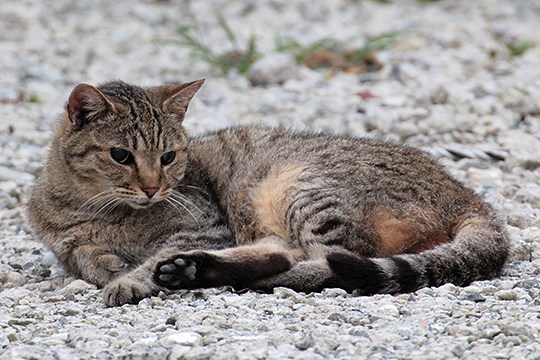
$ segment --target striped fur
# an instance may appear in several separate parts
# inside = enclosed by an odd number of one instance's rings
[[[269,290],[277,286],[287,286],[300,291],[318,291],[325,287],[339,287],[364,294],[409,292],[425,286],[437,286],[449,282],[460,285],[497,276],[508,256],[508,237],[503,223],[479,197],[453,178],[431,157],[415,148],[380,141],[258,127],[231,128],[189,139],[181,125],[190,100],[203,82],[144,89],[120,82],[111,82],[96,88],[80,84],[69,98],[66,115],[56,131],[45,171],[33,190],[29,205],[29,220],[36,234],[52,249],[68,270],[84,279],[104,287],[104,302],[110,306],[137,301],[164,288],[174,289],[224,285]],[[110,147],[127,149],[132,157],[129,164],[120,164],[111,159]],[[159,189],[155,196],[148,200],[142,186],[151,179]],[[162,164],[161,156],[173,150],[177,156],[171,164]]]

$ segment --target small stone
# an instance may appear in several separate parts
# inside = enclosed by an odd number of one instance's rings
[[[279,299],[290,299],[294,301],[295,302],[306,302],[306,301],[305,297],[299,294],[293,290],[288,288],[280,287],[276,287],[278,288],[274,288],[274,295]]]
[[[10,287],[19,287],[25,284],[26,284],[27,280],[25,276],[17,272],[8,272],[2,280],[6,285],[10,284]]]
[[[28,325],[36,323],[36,321],[35,319],[27,318],[18,318],[16,319],[12,319],[8,321],[8,325],[11,326],[17,325],[22,326],[28,326]]]
[[[505,148],[509,151],[509,156],[507,160],[509,166],[518,166],[528,170],[534,170],[540,167],[540,162],[538,155],[540,152],[540,140],[536,137],[519,130],[507,130],[501,138],[501,142]]]
[[[85,343],[84,346],[85,350],[89,353],[90,353],[94,354],[100,351],[109,347],[109,343],[105,341],[101,340],[93,340]]]
[[[167,325],[163,324],[159,324],[151,329],[150,331],[155,332],[162,332],[166,331],[169,327]]]
[[[175,317],[171,317],[167,318],[167,319],[165,323],[167,325],[175,325],[177,320]]]
[[[510,301],[514,301],[517,300],[517,295],[514,291],[510,290],[500,290],[495,293],[495,296],[502,300]]]
[[[458,288],[453,284],[449,283],[447,283],[435,289],[436,292],[440,294],[443,294],[454,295],[458,292]]]
[[[248,73],[248,78],[253,86],[262,86],[274,84],[280,84],[296,76],[298,66],[290,55],[278,53],[270,54],[256,61],[251,67]]]
[[[82,312],[79,308],[73,307],[69,307],[71,308],[64,309],[66,310],[62,313],[66,316],[75,316],[81,314]]]
[[[193,347],[202,345],[202,339],[203,339],[201,335],[195,332],[178,332],[164,338],[159,341],[163,345],[179,345]]]
[[[337,288],[325,288],[327,289],[323,289],[322,294],[330,298],[345,297],[349,294],[345,290]]]
[[[301,350],[306,350],[313,346],[314,342],[313,336],[310,334],[308,334],[304,336],[298,341],[294,344],[296,348],[300,349]]]
[[[192,348],[191,346],[176,345],[172,347],[170,354],[167,358],[168,359],[183,359]]]
[[[0,348],[8,346],[10,342],[8,338],[5,334],[1,333],[0,334]]]
[[[522,281],[518,283],[518,286],[523,288],[526,289],[540,289],[540,280],[539,280],[532,278],[531,279],[527,279]]]
[[[521,185],[520,189],[516,191],[515,195],[515,199],[520,202],[529,204],[535,208],[540,208],[540,185],[533,183],[526,183]]]
[[[77,279],[72,282],[66,286],[64,287],[63,291],[68,294],[73,294],[71,295],[83,293],[91,289],[96,289],[95,285],[90,284],[81,279]]]
[[[467,171],[468,179],[473,185],[478,184],[482,184],[496,182],[500,181],[502,177],[502,171],[497,168],[482,169],[474,168],[468,168]]]
[[[3,298],[11,299],[15,301],[19,301],[29,296],[31,292],[23,287],[13,287],[15,288],[5,289],[0,292],[0,302],[4,302],[6,300]]]
[[[156,335],[152,334],[151,336],[143,337],[136,340],[133,344],[136,344],[140,346],[155,346],[155,344],[157,340],[158,339]]]
[[[501,333],[501,329],[496,325],[495,326],[484,329],[483,328],[481,334],[480,332],[480,337],[487,339],[493,339],[493,338]]]
[[[430,98],[430,102],[433,104],[445,104],[448,102],[449,94],[447,90],[442,86],[438,86],[437,88],[432,91]]]
[[[418,134],[419,132],[418,126],[412,122],[408,121],[406,122],[402,122],[397,124],[395,128],[395,132],[399,135],[402,140],[404,140],[410,137]]]
[[[474,285],[471,285],[466,287],[459,293],[458,299],[470,301],[477,303],[486,301],[485,297],[481,295],[482,291],[483,290],[479,287]]]
[[[394,317],[399,317],[400,315],[400,313],[397,307],[391,304],[386,304],[388,305],[384,305],[380,306],[378,310],[380,314],[389,316]]]
[[[41,299],[45,302],[52,302],[52,303],[66,300],[67,296],[58,291],[46,291],[48,292],[43,292],[40,296]]]

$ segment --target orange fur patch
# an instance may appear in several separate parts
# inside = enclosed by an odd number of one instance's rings
[[[288,165],[270,173],[255,190],[252,195],[252,202],[255,214],[256,214],[261,232],[267,235],[275,235],[283,239],[288,238],[288,232],[285,225],[285,214],[287,210],[290,196],[295,187],[302,172],[308,167],[304,165]]]
[[[394,212],[380,208],[375,211],[371,218],[373,229],[379,241],[379,251],[381,256],[389,256],[401,253],[417,253],[434,247],[438,245],[449,241],[449,236],[437,222],[435,214],[418,209],[406,212],[404,216],[396,216]]]

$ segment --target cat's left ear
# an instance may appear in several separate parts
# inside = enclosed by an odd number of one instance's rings
[[[67,114],[74,130],[80,130],[84,124],[92,120],[107,111],[114,111],[115,107],[96,87],[88,84],[79,84],[74,88],[69,97],[66,107]]]
[[[177,85],[163,86],[152,88],[152,91],[156,91],[160,98],[160,105],[164,113],[172,113],[180,116],[183,118],[190,102],[193,97],[206,80],[202,79],[193,82]]]

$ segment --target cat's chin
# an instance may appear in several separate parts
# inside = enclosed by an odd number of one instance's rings
[[[150,207],[156,203],[157,202],[150,201],[138,203],[130,201],[126,203],[132,208],[137,210],[146,209]]]

